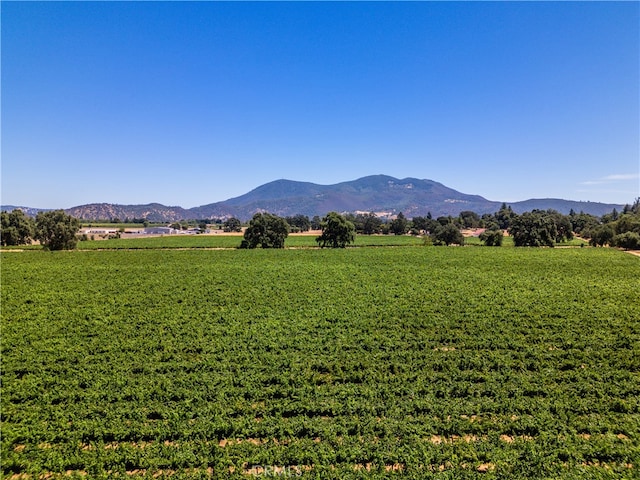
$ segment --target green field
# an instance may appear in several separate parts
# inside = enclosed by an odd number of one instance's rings
[[[78,242],[77,249],[81,250],[148,249],[207,249],[238,248],[242,240],[242,236],[225,234],[211,235],[177,235],[138,237],[132,238],[123,233],[120,239],[91,240]],[[357,235],[353,245],[347,248],[370,246],[424,246],[424,238],[407,235]],[[289,235],[285,242],[285,248],[318,248],[315,235]],[[3,247],[4,249],[31,250],[42,250],[41,245],[26,245]],[[576,247],[589,244],[581,239],[575,239],[570,241],[556,244],[559,246],[572,246]],[[476,237],[466,237],[465,246],[482,246],[482,242]],[[513,241],[511,237],[505,237],[503,241],[503,247],[513,247]]]
[[[174,235],[140,238],[126,238],[126,235],[119,239],[84,241],[78,243],[78,249],[164,249],[187,248],[238,248],[243,238],[239,235],[221,235]],[[389,235],[358,235],[353,246],[359,247],[366,246],[399,246],[422,245],[424,240],[417,237],[405,235],[401,236]],[[292,248],[317,247],[316,236],[312,235],[289,235],[285,242],[285,247]]]
[[[640,258],[612,249],[562,249],[383,247],[378,248],[257,250],[134,250],[51,252],[2,252],[2,478],[239,478],[271,476],[326,478],[639,478],[640,458]]]

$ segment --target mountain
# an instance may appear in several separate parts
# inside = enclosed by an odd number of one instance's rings
[[[434,181],[411,178],[399,179],[383,175],[375,175],[333,185],[324,185],[286,180],[278,180],[261,186],[244,195],[224,201],[191,209],[205,218],[227,212],[243,219],[249,218],[258,211],[267,211],[282,216],[288,216],[300,213],[311,217],[315,215],[321,216],[332,210],[340,212],[373,212],[390,215],[396,214],[401,211],[408,217],[426,215],[429,211],[434,215],[456,215],[462,210],[473,210],[479,213],[495,212],[500,206],[500,202],[491,202],[479,196],[463,194]]]
[[[430,212],[434,217],[445,215],[457,216],[461,211],[468,210],[481,214],[497,212],[503,202],[488,200],[480,196],[464,194],[432,180],[412,178],[399,179],[384,175],[376,175],[331,185],[319,185],[314,183],[279,180],[265,184],[241,196],[224,201],[190,209],[198,219],[233,215],[242,219],[249,219],[255,212],[266,211],[282,216],[301,214],[311,217],[315,215],[324,216],[328,211],[349,212],[375,212],[379,214],[394,215],[402,211],[406,217],[425,216]],[[623,205],[570,201],[558,199],[533,199],[509,204],[518,213],[535,209],[553,209],[565,214],[569,213],[571,209],[600,216],[615,209],[621,210]]]
[[[384,175],[374,175],[332,185],[325,185],[287,180],[277,180],[260,186],[243,195],[223,201],[188,209],[174,206],[170,207],[155,203],[144,205],[120,205],[104,203],[84,205],[67,209],[66,213],[85,220],[146,218],[150,221],[175,221],[184,219],[226,218],[234,216],[246,221],[257,212],[270,212],[281,216],[306,215],[310,217],[325,215],[328,211],[349,212],[374,212],[381,216],[388,216],[403,212],[406,217],[425,216],[430,213],[435,217],[443,215],[457,216],[461,211],[469,210],[480,214],[497,212],[503,202],[489,200],[477,195],[464,194],[432,180],[412,178],[399,179]],[[551,208],[567,215],[571,209],[600,216],[615,209],[621,210],[623,205],[571,201],[559,199],[533,199],[509,204],[516,213],[538,209],[546,210]]]

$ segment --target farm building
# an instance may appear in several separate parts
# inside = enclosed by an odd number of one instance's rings
[[[166,235],[177,234],[178,232],[179,231],[170,227],[149,227],[144,229],[144,234],[161,234]]]
[[[114,234],[118,232],[118,230],[113,228],[87,228],[89,229],[84,229],[80,231],[80,233],[89,234],[106,235],[110,234]]]

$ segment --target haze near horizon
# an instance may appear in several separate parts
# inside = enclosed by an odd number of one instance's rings
[[[144,204],[153,202],[189,208],[239,196],[267,182],[283,178],[327,185],[375,174],[430,179],[459,191],[505,202],[546,197],[624,204],[640,196],[640,5],[636,2],[355,3],[130,2],[2,2],[2,204],[59,209],[90,203]]]

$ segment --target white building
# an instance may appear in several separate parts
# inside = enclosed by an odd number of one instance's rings
[[[179,231],[170,227],[146,227],[143,232],[144,234],[163,235],[168,235],[177,234],[178,232]]]

